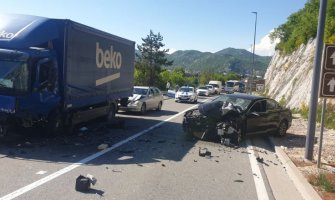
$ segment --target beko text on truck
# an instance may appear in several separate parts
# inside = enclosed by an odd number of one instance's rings
[[[0,16],[0,135],[5,135],[12,127],[19,126],[25,127],[42,126],[46,128],[46,133],[52,135],[60,133],[76,124],[100,117],[113,118],[117,109],[117,100],[132,96],[135,52],[135,42],[107,33],[67,19],[53,19],[35,16],[8,14]]]

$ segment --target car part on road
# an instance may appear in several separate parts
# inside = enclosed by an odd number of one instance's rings
[[[87,174],[87,176],[86,177],[82,175],[79,175],[76,180],[75,190],[78,191],[83,192],[87,192],[90,188],[91,183],[93,185],[95,185],[97,181],[97,180],[93,175]]]

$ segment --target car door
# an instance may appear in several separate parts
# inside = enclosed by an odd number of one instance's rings
[[[246,115],[246,133],[247,135],[263,133],[268,129],[268,117],[266,111],[266,100],[262,99],[263,100],[259,100],[255,101],[247,112]]]
[[[147,109],[153,109],[155,105],[154,101],[155,103],[154,96],[154,92],[152,88],[149,88],[147,100],[146,105],[147,103]]]
[[[157,88],[153,88],[154,92],[154,100],[155,100],[154,104],[155,108],[157,108],[160,102],[163,101],[162,95],[159,89]]]
[[[267,106],[266,110],[268,117],[268,119],[269,131],[273,131],[277,130],[277,128],[280,122],[280,111],[281,107],[279,105],[276,101],[271,99],[267,99],[266,102],[267,102],[266,105]]]

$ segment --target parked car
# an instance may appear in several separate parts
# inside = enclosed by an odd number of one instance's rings
[[[211,95],[215,94],[215,88],[211,85],[206,85],[206,86],[209,91],[210,96]]]
[[[187,86],[183,86],[179,88],[179,89],[175,95],[175,101],[178,102],[189,102],[196,103],[198,97],[196,92],[195,91],[194,87]]]
[[[133,96],[128,98],[128,102],[124,103],[120,102],[119,106],[119,110],[126,111],[131,111],[140,112],[141,114],[145,114],[147,110],[157,110],[157,111],[161,110],[163,103],[163,95],[161,91],[156,87],[142,86],[134,86],[133,91]]]
[[[269,98],[239,93],[232,94],[223,94],[217,97],[211,102],[199,105],[198,108],[187,111],[184,115],[183,126],[184,131],[188,132],[201,139],[219,139],[224,142],[224,137],[229,136],[229,134],[236,136],[235,140],[237,143],[245,136],[255,134],[274,133],[280,136],[285,136],[287,129],[291,126],[292,118],[292,114],[290,110],[279,105],[277,101]]]
[[[198,96],[209,96],[210,94],[209,89],[205,86],[201,86],[197,88],[196,92]]]

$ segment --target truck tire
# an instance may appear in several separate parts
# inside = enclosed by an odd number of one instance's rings
[[[47,128],[46,133],[47,131],[48,136],[52,136],[52,137],[60,135],[64,130],[64,121],[62,116],[60,112],[58,111],[53,111],[48,118]]]
[[[114,104],[111,104],[108,112],[106,117],[106,121],[109,123],[113,122],[114,118],[115,120],[116,110]]]

